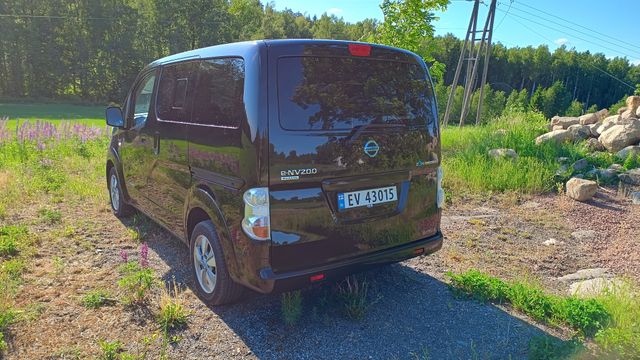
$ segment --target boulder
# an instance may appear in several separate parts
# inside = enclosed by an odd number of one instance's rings
[[[552,131],[559,130],[563,130],[564,128],[563,126],[559,125],[553,125],[551,129]]]
[[[566,184],[566,195],[571,198],[578,201],[587,201],[591,199],[595,194],[598,188],[598,186],[596,182],[589,180],[581,179],[574,177],[569,180]]]
[[[629,195],[631,200],[634,205],[640,205],[640,192],[633,192]]]
[[[604,146],[595,138],[590,138],[586,141],[585,146],[586,148],[591,151],[602,151],[606,150]]]
[[[551,126],[559,125],[563,127],[563,129],[567,129],[568,127],[572,125],[579,124],[581,120],[577,117],[564,117],[554,116],[551,120]]]
[[[635,111],[630,109],[629,109],[620,114],[620,116],[622,120],[635,118]]]
[[[591,114],[586,114],[579,117],[579,124],[584,125],[588,125],[597,123],[600,119],[596,113],[589,113]]]
[[[640,118],[640,106],[637,110],[636,108],[636,117],[639,118]]]
[[[574,283],[570,285],[569,290],[569,295],[578,297],[583,298],[591,298],[599,295],[605,292],[616,288],[622,286],[623,282],[621,280],[601,277],[602,278],[596,278],[579,281]]]
[[[627,109],[626,107],[622,107],[618,109],[617,114],[620,115],[626,111]]]
[[[589,167],[590,165],[588,161],[588,160],[583,158],[573,163],[572,166],[574,170],[574,171],[581,172]]]
[[[557,280],[562,281],[573,281],[590,279],[604,277],[609,277],[607,268],[591,268],[587,269],[583,269],[579,270],[574,273],[565,275],[561,277],[557,278]]]
[[[640,156],[640,145],[632,145],[624,148],[616,153],[616,156],[621,159],[625,159],[631,154],[635,156]]]
[[[620,172],[624,170],[623,166],[619,164],[615,164],[610,165],[608,169],[611,170],[618,172]]]
[[[615,180],[617,176],[617,171],[612,169],[597,169],[597,177],[603,181],[608,182]]]
[[[623,125],[615,125],[602,133],[598,139],[610,152],[617,152],[630,145],[637,144],[640,140],[640,121],[631,124]]]
[[[639,106],[640,108],[640,96],[629,96],[626,100],[626,107],[627,109],[632,111],[635,115],[635,113]]]
[[[625,172],[619,175],[619,178],[621,182],[632,185],[636,185],[640,186],[640,168],[636,169],[632,169]]]
[[[596,232],[593,230],[579,230],[571,233],[571,236],[576,239],[581,241],[594,239],[596,236]]]
[[[511,149],[501,148],[497,149],[495,149],[489,150],[488,155],[493,158],[496,159],[505,158],[513,160],[517,159],[518,155],[515,150]]]
[[[594,113],[597,115],[598,119],[598,121],[602,121],[604,119],[609,116],[609,110],[607,109],[602,109]]]
[[[600,123],[597,123],[593,124],[587,125],[590,131],[590,135],[593,137],[599,137],[600,133],[597,132],[597,129],[600,125]]]
[[[541,135],[536,138],[535,141],[536,144],[540,144],[547,141],[552,141],[560,143],[571,140],[572,136],[571,132],[564,130],[555,130]]]
[[[570,132],[570,136],[568,140],[573,141],[577,141],[586,139],[590,137],[591,136],[591,132],[588,126],[584,125],[576,124],[571,126],[566,130]]]

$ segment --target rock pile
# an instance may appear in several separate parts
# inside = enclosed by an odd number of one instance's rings
[[[598,152],[607,151],[615,155],[628,168],[626,160],[631,156],[640,157],[640,96],[631,96],[626,99],[626,106],[620,109],[616,115],[610,115],[607,109],[577,117],[561,117],[557,116],[551,119],[549,126],[550,131],[537,137],[534,143],[556,142],[556,143],[584,141],[583,146],[591,152]],[[598,190],[598,183],[586,179],[596,180],[600,183],[610,183],[619,179],[622,184],[633,186],[640,186],[640,169],[631,169],[625,172],[622,165],[616,163],[607,169],[599,169],[590,164],[587,159],[581,159],[575,162],[571,166],[564,160],[558,159],[559,167],[557,174],[562,177],[573,176],[566,184],[566,196],[578,201],[589,201]],[[634,205],[639,200],[633,198]]]
[[[576,142],[589,139],[587,146],[594,151],[602,151],[607,150],[613,153],[617,153],[624,150],[629,151],[630,146],[634,152],[640,153],[640,96],[629,96],[626,101],[626,107],[622,108],[619,114],[609,116],[608,110],[604,109],[597,112],[583,115],[579,117],[553,117],[548,129],[552,130],[536,138],[536,145],[549,141],[562,142]]]

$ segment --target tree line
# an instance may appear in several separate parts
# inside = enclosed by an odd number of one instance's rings
[[[447,0],[384,0],[381,6],[386,20],[366,19],[353,24],[333,15],[310,16],[289,9],[277,11],[271,3],[264,4],[257,0],[112,0],[100,1],[78,0],[5,0],[0,3],[0,55],[0,98],[58,99],[99,103],[120,102],[140,69],[152,60],[174,53],[206,46],[237,41],[268,38],[315,38],[372,41],[406,48],[419,54],[432,66],[440,107],[445,107],[440,95],[451,85],[462,41],[450,34],[433,37],[434,11],[446,9]],[[561,47],[552,52],[546,46],[506,47],[498,43],[493,47],[489,66],[487,106],[487,114],[495,113],[505,106],[515,90],[517,98],[526,93],[527,105],[551,115],[585,110],[590,107],[607,107],[633,92],[626,83],[634,86],[640,83],[640,66],[634,66],[625,58],[608,59],[603,54],[577,51]]]

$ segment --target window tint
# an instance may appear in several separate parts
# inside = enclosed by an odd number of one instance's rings
[[[280,122],[283,128],[294,130],[312,130],[347,129],[370,124],[401,124],[409,126],[424,126],[430,121],[434,121],[434,100],[430,83],[423,68],[416,64],[360,58],[322,57],[287,57],[278,60],[278,91]]]
[[[134,122],[134,126],[139,126],[145,122],[148,116],[155,80],[155,74],[151,73],[144,78],[138,85],[134,93],[133,99],[134,101],[133,112]]]
[[[200,65],[200,72],[197,87],[196,85],[193,118],[194,123],[222,126],[227,127],[238,128],[246,115],[243,100],[245,70],[244,72],[244,60],[237,58],[222,58],[202,61]]]
[[[190,120],[190,116],[191,108],[189,99],[192,98],[192,91],[196,77],[197,62],[191,61],[163,67],[158,90],[157,111],[159,119],[164,120],[186,122]]]

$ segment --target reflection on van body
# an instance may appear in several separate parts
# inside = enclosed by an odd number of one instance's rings
[[[170,56],[149,64],[136,80],[122,110],[125,124],[114,132],[107,160],[107,177],[115,215],[124,216],[130,205],[144,212],[189,245],[197,293],[206,301],[217,305],[237,299],[244,287],[265,293],[304,286],[318,280],[325,281],[378,264],[398,261],[438,250],[441,245],[440,221],[442,200],[439,133],[434,95],[426,66],[418,56],[407,51],[371,44],[318,40],[270,40],[221,45]],[[119,192],[124,202],[115,201]]]

